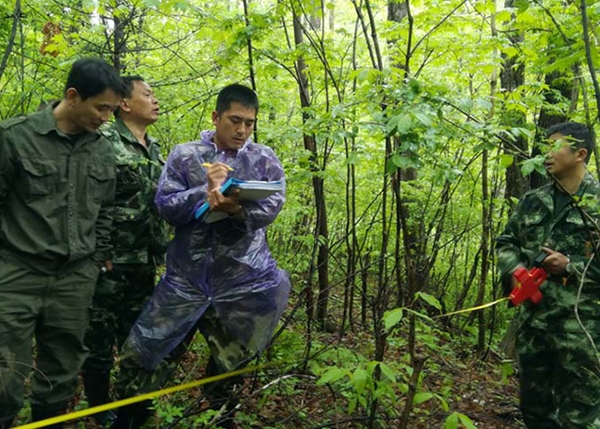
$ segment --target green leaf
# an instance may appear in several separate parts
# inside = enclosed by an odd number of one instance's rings
[[[367,381],[369,377],[366,371],[361,368],[357,368],[352,376],[352,381],[358,395],[361,395],[367,385]]]
[[[416,94],[418,94],[422,92],[422,88],[421,84],[418,80],[414,79],[410,79],[408,83],[412,91]]]
[[[477,428],[473,423],[471,419],[467,416],[461,413],[458,413],[458,417],[460,421],[466,428],[467,429],[477,429]]]
[[[502,380],[503,384],[507,385],[509,377],[513,376],[514,374],[513,362],[510,360],[504,360],[501,365],[502,375]]]
[[[353,413],[356,408],[357,404],[357,397],[355,396],[351,398],[351,399],[349,402],[348,409],[348,413],[351,414]]]
[[[410,158],[399,154],[398,153],[394,153],[391,158],[392,161],[395,166],[399,168],[407,168],[411,166]]]
[[[346,159],[346,163],[350,165],[356,165],[358,162],[360,158],[360,155],[356,152],[352,152],[350,153],[349,153],[347,158]]]
[[[545,174],[545,170],[544,165],[545,157],[541,155],[526,160],[522,162],[521,167],[521,171],[523,175],[528,175],[534,170],[535,170],[542,174]]]
[[[496,20],[498,23],[503,22],[510,21],[512,18],[512,13],[508,10],[502,10],[496,14]]]
[[[433,393],[427,392],[420,392],[416,393],[413,400],[413,404],[416,405],[420,404],[429,400],[434,397]]]
[[[496,148],[496,147],[493,143],[489,142],[485,141],[487,142],[481,142],[474,147],[473,149],[476,153],[477,152],[485,150],[492,150]]]
[[[396,378],[395,371],[394,371],[387,365],[383,363],[379,363],[379,366],[383,375],[387,377],[392,383],[396,383]]]
[[[175,3],[175,9],[176,9],[180,11],[185,11],[189,9],[190,8],[190,4],[189,1],[185,0],[180,0]]]
[[[454,412],[447,418],[444,426],[444,429],[458,429],[458,416],[456,412]]]
[[[449,410],[449,406],[447,401],[442,396],[438,394],[434,394],[434,397],[438,400],[439,400],[442,406],[442,409],[446,412],[450,411]]]
[[[98,8],[98,0],[83,0],[81,4],[83,10],[88,11],[93,11],[97,6]]]
[[[506,154],[500,154],[499,157],[499,162],[501,167],[503,168],[507,168],[511,165],[512,165],[514,161],[514,157],[512,155]]]
[[[347,370],[340,368],[333,367],[326,371],[317,382],[318,385],[322,385],[334,382],[339,380],[344,377],[348,374]]]
[[[417,311],[411,310],[413,309],[406,308],[405,310],[410,313],[414,315],[423,319],[431,321],[432,319],[426,314]]]
[[[403,134],[410,130],[412,126],[412,120],[410,116],[411,115],[405,114],[398,119],[397,126],[397,131],[399,134]]]
[[[518,13],[520,14],[524,12],[529,8],[530,4],[529,0],[517,0],[514,5],[517,9]]]
[[[385,328],[388,332],[402,320],[403,316],[403,308],[398,308],[393,310],[385,312],[383,318]]]
[[[417,298],[420,298],[427,302],[428,304],[437,309],[441,311],[442,311],[442,307],[438,299],[431,295],[423,292],[417,292],[416,295]]]
[[[415,112],[414,111],[413,116],[417,119],[426,127],[428,127],[432,125],[432,121],[430,117],[426,114],[422,112]]]

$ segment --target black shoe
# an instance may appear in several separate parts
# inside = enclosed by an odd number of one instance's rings
[[[117,413],[117,418],[110,427],[110,429],[140,429],[151,416],[152,412],[149,407],[153,404],[149,399],[140,403],[133,404],[120,408]]]
[[[108,426],[112,425],[117,418],[117,414],[113,411],[112,410],[108,410],[100,413],[95,414],[93,417],[96,423],[104,427],[108,427]]]
[[[105,404],[111,402],[109,394],[110,378],[110,371],[87,370],[82,372],[85,393],[90,408]],[[109,410],[93,415],[95,422],[104,427],[109,426],[116,420],[117,415],[113,410]]]
[[[60,405],[46,406],[42,406],[36,405],[32,406],[32,421],[35,422],[48,419],[66,414],[67,407],[65,403]],[[64,429],[64,425],[62,422],[47,426],[43,428],[52,429]]]
[[[98,371],[89,370],[82,372],[82,376],[86,398],[90,407],[94,407],[100,405],[111,402],[109,394],[110,378],[110,371]]]

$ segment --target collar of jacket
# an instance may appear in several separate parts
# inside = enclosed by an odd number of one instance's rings
[[[554,193],[559,190],[555,183],[553,182],[534,190],[530,191],[530,192],[538,194],[540,199],[544,204],[548,210],[553,211],[554,209]],[[598,183],[594,177],[593,177],[587,170],[577,191],[573,196],[579,201],[581,200],[585,193],[597,194],[596,188],[598,187]]]
[[[131,131],[127,126],[122,119],[116,117],[115,123],[115,127],[120,136],[132,144],[140,144],[136,137],[135,137]],[[159,145],[158,141],[152,137],[146,132],[145,137],[146,142],[148,148],[153,145]]]
[[[42,134],[47,134],[52,131],[56,131],[60,135],[67,136],[67,134],[58,128],[56,119],[53,113],[54,108],[61,102],[57,101],[50,104],[41,111],[34,114],[30,116],[31,126],[37,133]],[[85,132],[88,134],[95,135],[99,135],[98,129],[97,131],[91,132]]]

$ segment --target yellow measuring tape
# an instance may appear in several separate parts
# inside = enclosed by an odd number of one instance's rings
[[[148,393],[102,405],[43,420],[16,427],[13,429],[34,429],[41,428],[66,421],[78,419],[98,413],[118,408],[124,406],[180,391],[188,389],[232,377],[242,374],[259,370],[274,364],[263,364],[255,366],[248,367],[230,372],[186,383],[176,386]]]
[[[272,364],[263,364],[237,370],[203,379],[156,391],[102,405],[43,420],[16,427],[12,429],[36,429],[71,420],[78,419],[102,412],[165,395],[185,390],[246,373],[255,371],[274,365]],[[475,311],[487,308],[512,298],[509,296],[478,306],[454,311],[433,317],[438,318]]]
[[[436,318],[445,317],[457,314],[466,313],[483,309],[493,306],[497,304],[508,300],[512,298],[509,295],[508,297],[504,297],[494,301],[478,306],[472,307],[451,312],[440,315],[433,317]]]

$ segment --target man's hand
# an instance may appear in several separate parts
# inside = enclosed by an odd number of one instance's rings
[[[564,274],[566,270],[566,266],[570,263],[569,257],[546,247],[542,247],[542,250],[548,254],[542,263],[542,266],[547,273],[555,275],[559,275]]]
[[[208,193],[208,202],[212,211],[219,211],[228,213],[230,215],[234,215],[240,211],[241,207],[239,203],[239,190],[235,190],[231,192],[227,197],[223,195],[218,188],[214,189]]]
[[[113,265],[111,260],[106,260],[108,261],[104,261],[104,263],[102,267],[101,268],[100,272],[103,273],[109,272],[113,270]]]
[[[231,167],[226,164],[222,163],[215,163],[207,167],[208,189],[209,196],[212,191],[216,189],[218,190],[221,186],[227,179],[229,171],[231,171]]]

